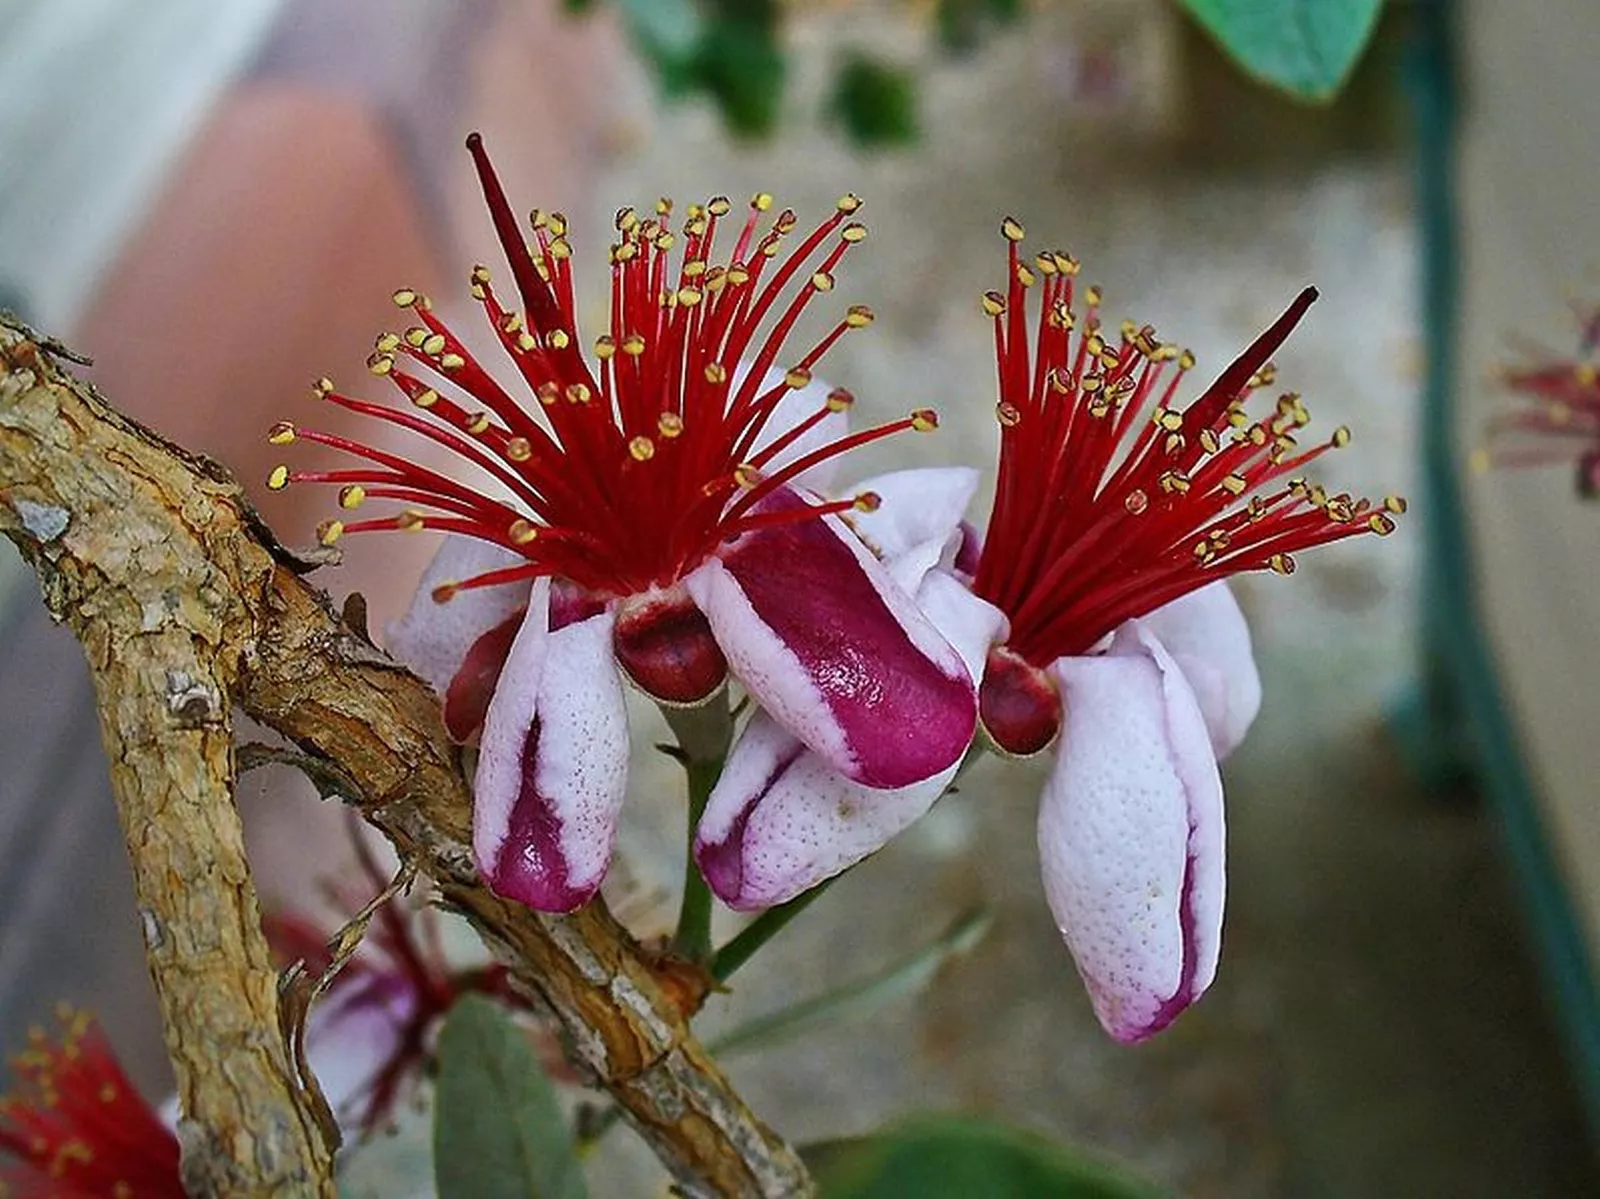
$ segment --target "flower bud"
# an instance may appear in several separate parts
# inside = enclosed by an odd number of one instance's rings
[[[996,646],[990,650],[984,676],[979,692],[979,720],[982,728],[1000,752],[1013,757],[1028,757],[1043,751],[1054,741],[1060,729],[1062,710],[1060,695],[1050,679],[1039,669],[1005,646]]]

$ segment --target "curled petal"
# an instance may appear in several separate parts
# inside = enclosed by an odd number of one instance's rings
[[[512,621],[527,604],[529,584],[513,584],[465,590],[442,604],[433,599],[434,588],[524,562],[521,558],[500,547],[470,537],[448,535],[427,568],[406,613],[386,628],[386,643],[393,654],[431,684],[445,702],[452,735],[463,741],[481,724],[488,698],[511,640]]]
[[[1118,1041],[1136,1042],[1161,1030],[1205,991],[1214,976],[1220,947],[1224,894],[1224,823],[1221,782],[1202,714],[1184,675],[1156,638],[1137,621],[1129,621],[1118,633],[1107,655],[1060,659],[1051,669],[1062,688],[1065,716],[1057,761],[1045,789],[1037,825],[1046,896],[1104,1028]]]
[[[1155,635],[1183,671],[1201,707],[1218,761],[1223,760],[1239,746],[1260,709],[1263,689],[1253,658],[1251,637],[1244,615],[1226,582],[1220,580],[1161,607],[1142,620],[1146,627]]]
[[[752,447],[751,456],[755,455],[799,424],[825,407],[831,390],[830,385],[815,376],[806,386],[788,391],[778,402]],[[829,412],[782,450],[764,468],[771,474],[803,456],[845,437],[849,430],[848,411],[841,410]],[[794,485],[821,492],[830,490],[839,462],[839,458],[829,458],[802,472],[793,481]],[[770,368],[764,376],[760,390],[764,392],[784,382],[784,370]],[[746,364],[735,375],[736,384],[744,376]]]
[[[614,613],[611,609],[549,632],[549,582],[536,583],[528,613],[512,647],[485,722],[474,789],[474,847],[479,869],[496,892],[543,911],[568,912],[582,905],[598,890],[610,860],[618,813],[625,793],[629,747],[622,684],[610,650]]]
[[[978,485],[979,473],[970,467],[931,467],[894,471],[864,480],[852,490],[877,494],[880,502],[876,510],[852,513],[848,519],[852,527],[883,559],[890,560],[925,542],[933,541],[942,546],[961,528],[966,509]]]
[[[690,574],[684,582],[703,611],[734,672],[766,711],[841,772],[867,786],[893,789],[930,779],[957,762],[969,744],[976,720],[975,688],[962,660],[866,547],[831,516],[768,528],[742,537]],[[771,512],[808,502],[787,489],[765,502],[762,511]]]
[[[695,856],[709,884],[724,902],[737,909],[758,909],[787,901],[867,857],[924,814],[945,791],[959,767],[954,765],[922,783],[893,790],[873,790],[845,778],[764,712],[756,712],[744,730],[710,799],[696,835]],[[990,643],[1004,631],[1005,617],[944,572],[934,571],[924,581],[917,600],[974,673],[980,668]]]

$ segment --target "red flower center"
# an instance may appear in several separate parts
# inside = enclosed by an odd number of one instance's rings
[[[347,510],[377,498],[405,505],[396,517],[326,522],[319,535],[329,544],[344,533],[432,528],[477,537],[515,551],[527,563],[441,589],[441,600],[458,589],[554,574],[601,594],[625,595],[671,585],[727,540],[747,532],[873,501],[862,496],[806,509],[756,510],[762,499],[817,463],[888,434],[937,424],[930,410],[836,440],[777,465],[778,457],[853,397],[838,389],[801,422],[756,448],[783,396],[811,383],[813,367],[843,334],[871,323],[871,310],[857,305],[772,385],[763,382],[812,298],[833,289],[835,268],[867,230],[852,219],[862,202],[852,195],[786,255],[782,252],[798,221],[788,209],[761,230],[772,197],[755,195],[726,264],[712,264],[713,243],[732,206],[724,197],[688,209],[675,267],[670,200],[658,201],[655,217],[621,209],[611,253],[610,329],[594,342],[592,364],[579,348],[567,223],[560,214],[532,213],[533,245],[526,242],[476,134],[467,141],[521,301],[521,312],[504,307],[484,266],[472,271],[472,293],[537,404],[524,404],[507,391],[413,290],[394,295],[419,321],[410,330],[381,336],[368,367],[398,386],[417,412],[347,397],[322,379],[315,390],[327,402],[407,428],[471,464],[489,485],[472,486],[382,449],[281,422],[270,434],[274,444],[311,440],[366,459],[360,469],[272,472],[269,487],[305,480],[337,484]]]
[[[1001,447],[996,499],[974,584],[975,592],[1007,613],[1012,623],[1008,647],[1035,667],[1088,651],[1116,627],[1218,579],[1251,569],[1292,573],[1295,552],[1366,532],[1389,534],[1406,504],[1396,496],[1379,503],[1326,492],[1297,473],[1325,452],[1348,443],[1349,431],[1341,426],[1328,441],[1301,451],[1295,436],[1310,420],[1298,395],[1281,395],[1271,416],[1253,420],[1245,411],[1249,397],[1276,377],[1269,359],[1317,296],[1310,287],[1189,406],[1174,407],[1174,397],[1194,357],[1157,341],[1152,327],[1125,322],[1114,344],[1101,329],[1099,288],[1085,288],[1083,312],[1074,310],[1077,261],[1061,253],[1041,253],[1028,265],[1019,256],[1022,226],[1009,218],[1001,227],[1009,242],[1010,288],[984,295],[984,308],[994,319],[999,372]],[[1034,349],[1030,349],[1026,295],[1038,284],[1043,296]]]
[[[40,1027],[29,1032],[30,1047],[12,1061],[18,1090],[0,1101],[0,1151],[15,1159],[0,1166],[0,1193],[15,1199],[182,1199],[185,1193],[180,1180],[178,1142],[125,1076],[104,1036],[86,1014],[63,1006],[58,1012],[64,1031],[54,1043]]]

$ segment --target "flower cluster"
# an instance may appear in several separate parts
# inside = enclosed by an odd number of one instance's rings
[[[490,485],[470,485],[380,449],[281,425],[273,440],[316,440],[366,460],[357,470],[277,470],[271,483],[334,482],[347,508],[378,497],[405,504],[399,515],[330,525],[325,534],[432,527],[451,533],[390,644],[439,688],[452,733],[479,741],[474,820],[477,863],[494,889],[548,911],[569,911],[593,896],[606,871],[627,775],[623,679],[669,708],[705,704],[733,676],[754,701],[696,828],[692,853],[706,883],[729,906],[753,911],[792,900],[870,854],[932,807],[975,749],[1016,757],[1055,753],[1037,824],[1045,891],[1103,1024],[1119,1040],[1140,1040],[1165,1026],[1209,985],[1219,956],[1224,884],[1221,761],[1239,743],[1262,701],[1247,628],[1224,580],[1243,571],[1293,572],[1296,553],[1359,534],[1388,534],[1405,503],[1329,493],[1302,473],[1350,432],[1301,447],[1309,412],[1292,392],[1253,415],[1253,398],[1275,381],[1270,359],[1316,298],[1311,288],[1191,402],[1178,399],[1195,359],[1139,324],[1103,327],[1098,288],[1079,286],[1077,260],[1054,251],[1023,258],[1021,225],[1007,219],[1008,285],[983,297],[998,354],[1000,457],[995,504],[983,533],[963,519],[979,475],[966,466],[890,472],[832,498],[824,467],[863,442],[936,423],[928,411],[859,434],[846,431],[847,392],[828,390],[812,373],[826,349],[871,315],[856,307],[805,354],[784,359],[784,340],[863,232],[854,196],[785,255],[797,218],[785,211],[762,231],[770,197],[755,196],[727,261],[711,257],[726,199],[689,208],[677,260],[665,200],[651,219],[623,209],[611,253],[610,324],[587,359],[578,351],[565,219],[535,213],[525,239],[476,140],[469,142],[524,307],[502,307],[480,266],[471,286],[534,402],[518,402],[412,291],[397,296],[421,324],[381,339],[372,362],[422,413],[351,399],[320,382],[322,398],[413,430],[468,462]]]
[[[1473,454],[1473,465],[1480,470],[1497,467],[1575,466],[1575,484],[1579,495],[1590,499],[1600,494],[1600,351],[1600,312],[1580,312],[1580,335],[1577,355],[1569,357],[1543,348],[1535,348],[1533,364],[1506,368],[1500,372],[1499,384],[1512,398],[1512,405],[1487,421],[1482,443]]]

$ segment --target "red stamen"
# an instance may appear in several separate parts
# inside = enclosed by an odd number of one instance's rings
[[[1030,268],[1018,257],[1022,226],[1008,219],[1001,228],[1008,242],[1008,293],[987,292],[983,306],[996,325],[1002,447],[995,505],[973,589],[1009,614],[1011,649],[1035,666],[1088,651],[1117,626],[1216,580],[1247,570],[1292,571],[1294,553],[1365,532],[1388,533],[1404,502],[1393,498],[1381,507],[1296,480],[1267,498],[1261,490],[1349,440],[1343,428],[1329,441],[1297,453],[1294,435],[1310,418],[1297,396],[1283,396],[1273,417],[1251,424],[1242,412],[1249,395],[1274,378],[1269,360],[1317,297],[1310,287],[1193,402],[1180,411],[1172,406],[1177,385],[1194,360],[1157,342],[1152,329],[1125,322],[1115,347],[1100,333],[1098,288],[1087,289],[1085,315],[1072,311],[1074,260],[1060,254],[1041,254]],[[1028,344],[1027,295],[1043,275],[1042,304],[1033,347]]]
[[[322,382],[317,393],[330,402],[419,436],[473,467],[493,483],[488,492],[413,463],[400,454],[313,430],[297,436],[365,459],[373,467],[343,471],[273,471],[270,486],[313,481],[340,485],[344,508],[379,499],[408,505],[397,517],[327,522],[322,539],[382,530],[429,528],[470,535],[518,552],[529,565],[455,584],[455,588],[558,574],[599,595],[627,595],[674,583],[731,537],[764,525],[750,507],[809,467],[893,432],[930,423],[932,418],[902,421],[840,439],[773,471],[771,464],[826,415],[819,412],[755,450],[783,396],[809,382],[811,369],[846,332],[870,324],[871,311],[857,306],[791,368],[781,386],[762,385],[811,299],[833,289],[835,268],[866,230],[851,219],[861,205],[852,195],[787,253],[781,251],[797,220],[782,211],[763,235],[757,227],[772,198],[756,195],[730,261],[711,264],[718,221],[730,208],[722,197],[690,208],[679,239],[667,226],[671,205],[660,201],[653,219],[623,208],[610,256],[610,327],[595,345],[598,368],[591,368],[578,345],[566,224],[560,214],[533,214],[531,240],[524,237],[478,136],[467,139],[494,226],[523,303],[520,313],[502,307],[482,266],[472,272],[472,293],[534,396],[516,399],[413,290],[396,292],[395,303],[416,313],[417,327],[381,337],[370,365],[410,401],[403,409],[348,397]],[[297,430],[284,423],[271,438],[281,444],[296,440]],[[771,470],[741,494],[740,475]],[[674,270],[671,251],[680,239],[683,257]],[[397,358],[425,369],[400,370]]]

